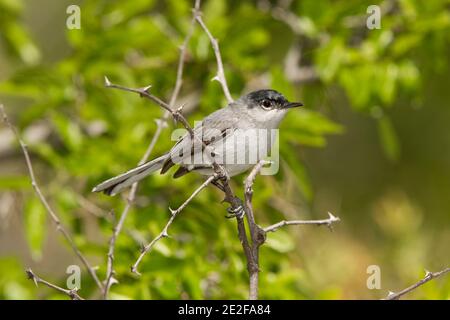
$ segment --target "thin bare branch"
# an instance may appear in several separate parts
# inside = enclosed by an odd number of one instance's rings
[[[396,293],[394,292],[389,292],[388,296],[384,299],[387,300],[398,300],[404,295],[405,295],[419,287],[432,280],[442,276],[450,272],[450,267],[449,267],[437,272],[432,272],[425,270],[425,277],[416,283]]]
[[[26,271],[28,278],[34,282],[37,287],[39,283],[44,285],[50,288],[60,292],[67,295],[68,296],[73,300],[85,300],[78,293],[78,289],[73,289],[71,290],[62,288],[43,279],[34,274],[32,270],[29,267]]]
[[[153,95],[149,91],[151,87],[150,85],[145,87],[139,88],[133,88],[127,87],[120,85],[111,83],[109,79],[105,75],[105,86],[108,88],[112,88],[139,94],[140,97],[144,97],[154,102],[171,114],[175,121],[181,122],[188,132],[193,136],[194,134],[193,130],[186,119],[181,113],[183,106],[176,109],[172,109],[169,104],[168,104],[157,97]]]
[[[217,68],[217,72],[216,76],[212,79],[217,81],[221,84],[223,92],[229,104],[234,101],[230,93],[225,76],[223,64],[219,47],[218,41],[211,33],[204,22],[202,18],[201,14],[196,16],[197,23],[198,22],[207,35],[211,43],[216,58]]]
[[[146,254],[151,251],[151,250],[158,241],[165,237],[168,237],[168,230],[171,225],[179,213],[199,194],[201,190],[202,190],[207,186],[215,179],[217,179],[217,175],[212,175],[201,185],[197,188],[185,202],[179,207],[175,210],[169,208],[170,212],[171,212],[171,216],[167,223],[159,234],[149,243],[143,247],[141,253],[136,261],[131,268],[131,271],[136,274],[140,275],[137,269],[141,261]]]
[[[36,179],[30,156],[29,155],[27,147],[23,140],[22,140],[18,131],[12,124],[9,120],[3,105],[0,105],[0,112],[2,115],[4,123],[10,128],[15,135],[19,143],[21,148],[24,155],[32,186],[34,190],[40,201],[43,205],[56,226],[57,231],[61,233],[70,245],[72,249],[81,261],[99,288],[102,290],[103,286],[96,273],[94,269],[87,260],[78,248],[75,243],[70,234],[64,227],[55,211],[51,207],[42,192]]]
[[[154,102],[172,114],[175,112],[171,109],[169,105],[157,97],[151,94],[150,91],[151,85],[146,86],[141,88],[133,88],[127,87],[117,84],[112,83],[108,78],[109,77],[104,76],[104,83],[105,87],[110,88],[136,93],[141,97],[144,97]]]
[[[259,269],[258,258],[254,255],[253,244],[249,242],[247,235],[244,221],[244,217],[237,217],[237,221],[238,235],[240,241],[244,252],[247,263],[247,270],[249,274],[249,300],[256,300],[258,297],[258,279]],[[246,216],[248,216],[248,212],[246,212]]]
[[[332,224],[340,221],[340,218],[336,217],[329,212],[328,213],[329,217],[328,219],[318,220],[284,220],[272,225],[267,227],[263,229],[266,233],[269,232],[273,232],[280,228],[281,227],[289,225],[318,225],[316,226],[324,225],[328,227],[332,227]]]
[[[245,190],[244,195],[247,221],[249,226],[251,241],[250,251],[251,255],[246,255],[248,261],[249,283],[249,299],[254,300],[258,299],[259,277],[259,247],[266,241],[266,234],[255,221],[252,203],[253,189],[253,185],[257,175],[258,175],[265,164],[269,164],[271,161],[260,160],[253,168],[245,180],[244,183]]]

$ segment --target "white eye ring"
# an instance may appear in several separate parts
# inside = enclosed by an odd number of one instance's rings
[[[272,108],[272,103],[268,100],[263,100],[261,103],[261,107],[265,110],[271,110]]]

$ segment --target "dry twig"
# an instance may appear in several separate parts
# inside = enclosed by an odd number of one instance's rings
[[[403,296],[430,281],[433,279],[440,277],[450,272],[450,267],[449,267],[445,269],[437,272],[432,272],[425,270],[425,277],[416,283],[398,292],[389,292],[388,296],[384,299],[387,300],[398,300]]]
[[[231,95],[229,90],[224,72],[223,64],[219,47],[218,40],[215,38],[213,36],[203,21],[201,14],[196,16],[197,23],[198,22],[207,35],[211,43],[216,58],[217,68],[217,72],[216,76],[212,80],[218,81],[221,85],[223,91],[228,103],[232,103],[233,99]]]
[[[265,232],[273,232],[280,228],[281,227],[289,225],[318,225],[316,226],[324,225],[330,228],[331,228],[333,223],[341,221],[340,220],[340,218],[336,217],[328,211],[329,218],[328,219],[318,220],[284,220],[274,224],[265,228],[264,229]]]
[[[175,210],[169,208],[171,213],[171,217],[161,232],[149,243],[142,248],[141,253],[136,261],[131,268],[132,272],[139,275],[140,274],[137,270],[137,268],[145,254],[149,252],[159,240],[163,238],[168,237],[168,230],[171,225],[177,216],[200,192],[202,190],[212,182],[212,181],[218,177],[215,175],[211,175],[213,176],[208,177],[206,181],[196,189],[186,201],[179,207]]]
[[[67,295],[73,300],[85,300],[78,293],[78,289],[75,289],[77,288],[71,290],[62,288],[43,279],[34,274],[32,270],[29,267],[26,271],[28,278],[34,282],[37,287],[39,283],[43,284],[48,287]]]

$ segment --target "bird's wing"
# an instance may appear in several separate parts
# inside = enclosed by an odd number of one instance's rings
[[[237,128],[238,118],[231,110],[225,111],[227,109],[219,109],[219,110],[208,116],[199,124],[193,128],[194,134],[194,140],[192,141],[190,133],[186,133],[173,147],[170,151],[170,157],[163,166],[161,173],[165,172],[175,164],[182,164],[191,163],[190,160],[195,159],[196,154],[202,153],[204,149],[203,144],[210,145],[224,139],[229,135]],[[202,165],[201,163],[194,163],[190,166],[189,171],[197,167]]]

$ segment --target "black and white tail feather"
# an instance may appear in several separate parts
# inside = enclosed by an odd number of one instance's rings
[[[108,195],[113,196],[120,192],[124,189],[130,186],[136,182],[141,180],[149,175],[154,172],[162,168],[165,162],[170,156],[169,154],[165,154],[165,155],[150,161],[142,165],[128,171],[122,174],[109,179],[101,183],[93,188],[92,192],[102,192]]]

